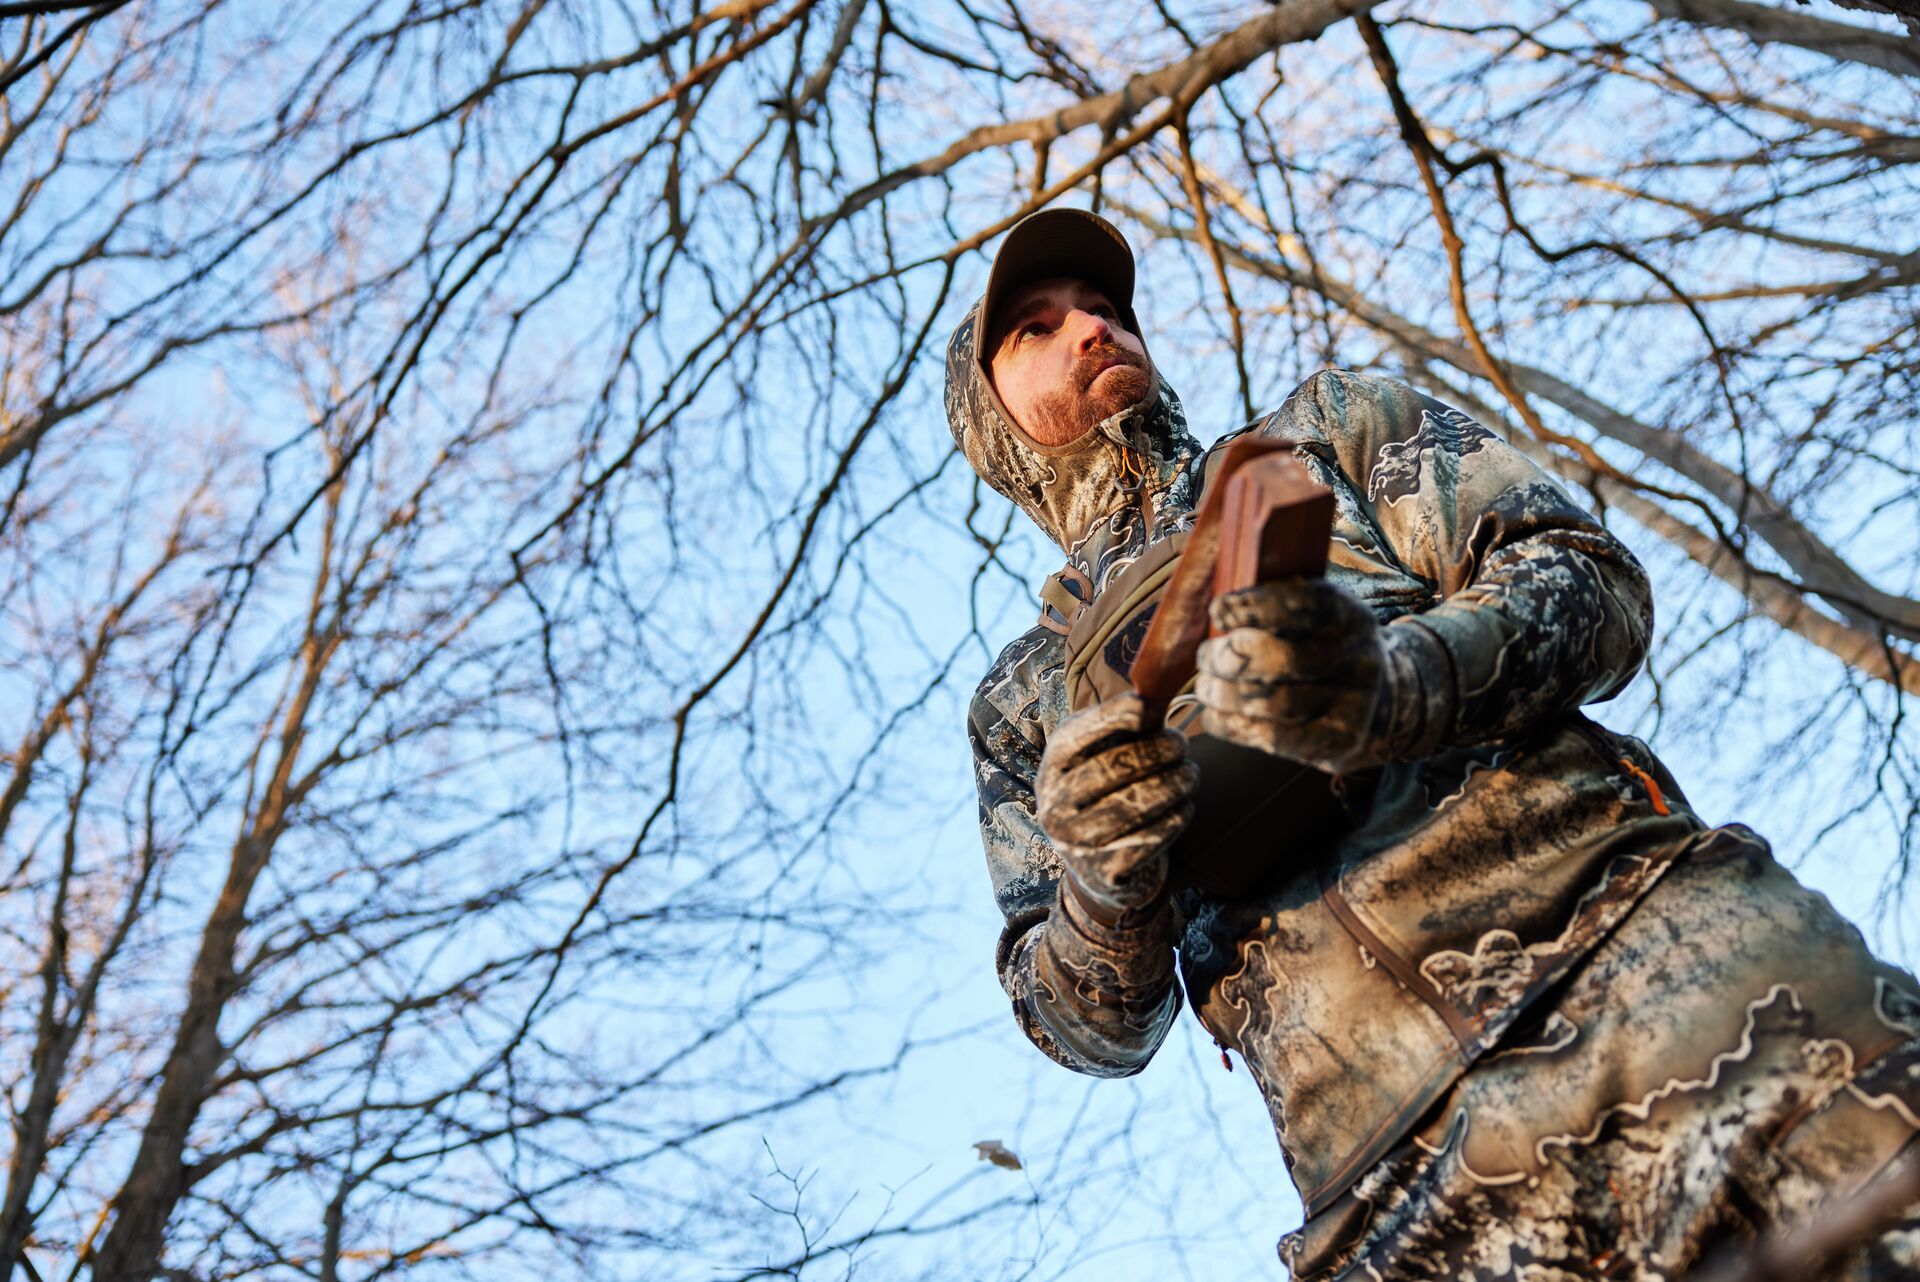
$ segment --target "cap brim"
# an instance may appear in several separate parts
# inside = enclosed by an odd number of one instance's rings
[[[1038,211],[1011,228],[995,257],[980,308],[981,359],[987,362],[995,315],[1001,304],[1021,288],[1038,280],[1062,277],[1084,280],[1105,294],[1135,335],[1139,332],[1132,308],[1136,269],[1131,251],[1118,229],[1102,217],[1084,210],[1061,208]]]

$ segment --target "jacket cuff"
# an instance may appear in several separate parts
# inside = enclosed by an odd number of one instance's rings
[[[1102,887],[1083,878],[1075,868],[1078,860],[1060,859],[1060,904],[1065,907],[1070,897],[1081,916],[1109,929],[1132,927],[1150,919],[1167,901],[1167,853],[1163,848],[1140,862],[1120,885]]]
[[[1064,860],[1059,883],[1059,907],[1080,921],[1109,932],[1131,932],[1151,923],[1168,902],[1166,857],[1164,851],[1146,862],[1140,871],[1147,872],[1157,863],[1159,876],[1153,890],[1143,897],[1099,894],[1074,873],[1072,860]],[[1129,889],[1140,890],[1143,886],[1137,885]]]

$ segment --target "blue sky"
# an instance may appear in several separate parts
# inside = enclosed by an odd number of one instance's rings
[[[630,1185],[584,1186],[560,1204],[583,1219],[661,1227],[669,1245],[609,1257],[649,1277],[726,1278],[815,1242],[955,1221],[936,1233],[879,1237],[806,1276],[1139,1279],[1279,1277],[1272,1243],[1300,1217],[1258,1092],[1187,1018],[1140,1078],[1100,1083],[1057,1068],[1023,1042],[992,972],[997,914],[980,854],[962,714],[975,679],[1037,612],[1034,588],[1060,555],[954,461],[939,400],[944,338],[984,282],[985,255],[915,268],[894,285],[824,303],[892,254],[910,261],[1004,218],[1031,177],[1031,150],[989,151],[941,181],[913,183],[831,239],[763,338],[709,332],[808,213],[874,175],[857,93],[820,127],[840,151],[790,175],[762,150],[737,188],[720,175],[761,127],[778,67],[722,82],[683,161],[695,221],[673,271],[649,274],[666,248],[664,147],[636,128],[576,160],[511,255],[450,242],[540,158],[571,79],[536,79],[346,173],[273,236],[248,242],[207,282],[144,314],[143,343],[183,317],[254,318],[347,280],[397,272],[378,302],[312,334],[232,335],[176,358],[49,453],[36,479],[65,489],[47,544],[75,568],[35,581],[44,603],[8,615],[9,657],[32,650],[33,628],[96,601],[114,513],[152,537],[204,458],[227,457],[216,496],[237,527],[258,502],[264,530],[287,518],[326,462],[302,396],[339,374],[341,422],[387,391],[426,294],[473,265],[479,272],[402,386],[352,493],[370,523],[464,430],[497,419],[517,426],[477,448],[413,550],[420,588],[385,624],[503,574],[508,549],[565,549],[479,625],[487,663],[448,652],[445,685],[484,706],[446,734],[371,761],[352,784],[413,781],[363,811],[356,791],[293,840],[267,891],[291,898],[262,936],[365,895],[445,897],[557,859],[558,869],[493,918],[417,941],[423,974],[559,931],[644,828],[648,841],[593,920],[611,927],[565,984],[538,1064],[568,1088],[666,1057],[748,993],[755,1012],[671,1066],[653,1091],[555,1142],[567,1154],[657,1154]],[[1612,728],[1649,737],[1710,822],[1747,821],[1893,959],[1920,962],[1915,912],[1880,896],[1904,816],[1868,795],[1892,701],[1818,650],[1742,614],[1739,598],[1621,517],[1613,519],[1653,575],[1661,632],[1651,677],[1594,713]],[[1436,255],[1400,158],[1364,125],[1380,108],[1349,31],[1282,55],[1288,86],[1262,110],[1301,184],[1347,165],[1355,178],[1315,213],[1323,258],[1437,328],[1448,324]],[[1558,271],[1504,257],[1503,344],[1733,457],[1703,406],[1699,337],[1664,311],[1595,308],[1556,325]],[[1607,121],[1582,104],[1535,106],[1527,58],[1483,76],[1441,58],[1448,37],[1401,25],[1392,33],[1426,105],[1514,116],[1516,138],[1617,176],[1655,144],[1709,152],[1730,137],[1632,87],[1609,89]],[[443,100],[495,53],[482,38],[361,59],[342,90],[313,104],[324,125],[267,164],[214,164],[155,224],[221,229],[253,192],[275,200],[352,141]],[[262,10],[229,6],[205,43],[213,89],[121,97],[83,154],[104,170],[201,111],[242,148],[315,50],[325,5],[279,12],[271,57],[247,43]],[[1211,273],[1188,246],[1139,244],[1146,337],[1203,441],[1239,424],[1238,396]],[[227,675],[240,684],[191,783],[229,770],[269,713],[316,545],[311,518],[278,551],[236,627]],[[239,815],[231,800],[193,823],[128,1006],[163,1019],[184,975],[183,935],[203,918]],[[1897,467],[1866,483],[1807,488],[1809,512],[1889,591],[1920,582],[1910,517]],[[1392,372],[1378,338],[1336,316],[1331,353],[1283,293],[1247,288],[1255,402],[1269,407],[1325,359]],[[919,66],[881,85],[887,164],[921,156],[1002,107],[971,80]],[[759,646],[690,715],[679,800],[646,827],[662,796],[673,712],[747,633],[807,528],[815,537]],[[500,1037],[495,1009],[416,1029],[383,1085],[440,1080]],[[1833,381],[1817,372],[1782,389],[1750,439],[1757,474],[1795,480],[1794,440]],[[1098,31],[1041,8],[1104,75],[1179,52],[1144,10]],[[1909,178],[1877,175],[1796,208],[1829,235],[1871,236],[1876,215],[1913,204]],[[647,33],[610,4],[533,32],[516,58],[627,48]],[[416,880],[382,881],[357,863],[512,813]],[[20,278],[89,230],[91,184],[75,178],[38,215],[61,231],[11,265]],[[620,111],[658,87],[652,63],[586,83],[575,123]],[[177,260],[134,256],[87,278],[105,309],[170,278]],[[814,527],[811,505],[882,387],[905,378]],[[1842,104],[1885,84],[1785,53],[1773,63]],[[1781,280],[1823,264],[1777,248],[1730,265],[1709,244],[1687,264]],[[1601,216],[1548,185],[1521,188],[1523,205],[1567,237]],[[1019,40],[916,5],[921,33],[1019,55]],[[563,538],[539,533],[581,481],[620,461],[637,449]],[[84,1224],[125,1160],[108,1142],[68,1196]],[[698,1136],[700,1126],[846,1071],[841,1089]],[[310,1223],[327,1190],[278,1180],[280,1222]],[[423,1177],[422,1194],[486,1187],[486,1161]],[[433,1214],[397,1198],[380,1204],[398,1241]],[[1029,82],[1003,104],[1013,115],[1059,102],[1059,87]],[[1632,35],[1644,8],[1592,4],[1582,14]],[[1027,1164],[1015,1173],[976,1160],[978,1140],[1001,1140]],[[22,660],[0,677],[24,707],[42,669]],[[1160,175],[1109,192],[1144,202],[1177,189]],[[1193,4],[1184,14],[1209,30],[1241,11]],[[1204,153],[1222,119],[1211,99],[1195,119]],[[219,546],[188,568],[212,582],[230,549]],[[1051,160],[1056,177],[1089,147],[1076,136]],[[1720,197],[1715,177],[1680,178],[1683,193]],[[374,111],[350,92],[387,74]],[[370,635],[360,676],[391,660]],[[559,698],[546,687],[545,658],[569,675]],[[1271,166],[1258,175],[1275,207],[1286,204]],[[510,1011],[524,983],[490,991]]]

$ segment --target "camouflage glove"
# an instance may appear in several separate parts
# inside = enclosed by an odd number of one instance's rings
[[[1222,634],[1203,643],[1199,652],[1197,693],[1207,734],[1337,773],[1425,755],[1440,747],[1451,721],[1451,683],[1439,677],[1450,672],[1450,661],[1438,638],[1410,616],[1383,628],[1363,601],[1316,576],[1285,580],[1221,596],[1212,601],[1211,621]]]
[[[1038,819],[1062,859],[1064,887],[1105,926],[1154,903],[1165,885],[1168,847],[1190,822],[1199,770],[1187,758],[1185,737],[1176,731],[1144,728],[1142,702],[1128,693],[1064,719],[1046,745],[1036,785]]]

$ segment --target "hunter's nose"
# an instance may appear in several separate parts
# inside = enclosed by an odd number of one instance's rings
[[[1074,345],[1077,352],[1089,350],[1108,341],[1111,334],[1111,327],[1105,319],[1093,313],[1076,308],[1070,315],[1070,320],[1073,325]]]

